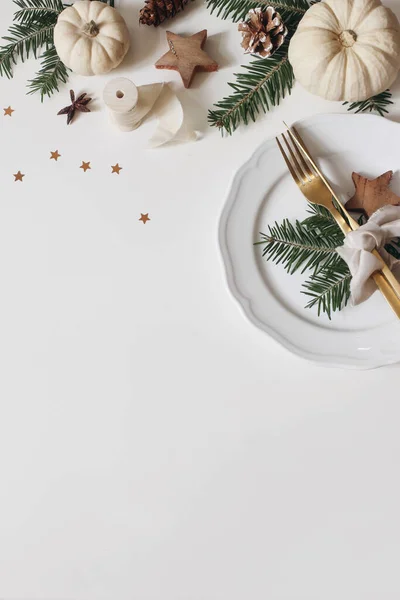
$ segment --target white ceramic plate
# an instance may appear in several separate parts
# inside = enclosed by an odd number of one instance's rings
[[[304,309],[307,299],[300,291],[305,276],[299,273],[291,276],[281,267],[262,259],[262,246],[253,246],[254,242],[260,240],[259,232],[267,232],[267,225],[286,218],[301,219],[306,218],[306,202],[290,176],[273,138],[264,143],[236,175],[220,221],[220,244],[230,289],[249,319],[291,351],[305,358],[330,366],[365,369],[391,364],[400,361],[400,322],[393,314],[382,296],[377,292],[365,303],[357,307],[348,306],[342,311],[333,314],[331,322],[325,315],[318,317],[315,309]],[[373,178],[391,169],[395,172],[392,184],[393,191],[400,195],[400,152],[399,147],[400,125],[378,117],[367,115],[319,115],[295,124],[325,173],[344,200],[353,195],[352,170]]]

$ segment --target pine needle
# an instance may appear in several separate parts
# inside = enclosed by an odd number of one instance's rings
[[[281,224],[275,223],[273,227],[268,227],[268,234],[261,234],[262,239],[258,244],[264,245],[262,256],[271,261],[277,264],[282,264],[290,275],[301,269],[302,273],[309,269],[316,270],[320,264],[329,265],[336,256],[336,241],[337,237],[321,236],[319,231],[305,225],[297,220],[294,226],[289,220],[285,219]]]
[[[59,57],[54,46],[50,46],[43,54],[41,58],[41,68],[33,80],[28,81],[28,85],[29,89],[28,94],[40,93],[42,102],[45,95],[49,97],[59,90],[59,84],[67,82],[69,75],[67,69]]]
[[[228,84],[235,91],[231,95],[216,103],[215,108],[209,111],[208,118],[209,124],[216,127],[223,133],[232,134],[241,123],[246,125],[251,121],[255,121],[259,114],[268,112],[272,107],[279,104],[286,94],[290,93],[294,83],[294,74],[288,59],[288,49],[290,37],[296,31],[298,24],[306,12],[314,2],[307,0],[279,0],[271,4],[279,12],[290,33],[285,42],[270,58],[260,58],[243,67],[245,72],[234,74],[236,81]],[[208,0],[207,6],[223,19],[231,18],[234,22],[244,19],[250,9],[258,7],[265,7],[272,3],[268,0]]]
[[[59,14],[64,8],[63,4],[61,0],[14,0],[14,3],[21,9],[14,14],[14,21],[17,21],[22,24],[29,25],[33,22],[43,22],[47,20],[55,23]]]
[[[216,11],[217,16],[223,19],[231,18],[235,22],[245,18],[250,9],[258,8],[266,8],[271,5],[279,12],[288,27],[292,24],[291,21],[293,17],[300,19],[305,13],[311,4],[306,0],[279,0],[275,3],[268,0],[207,0],[207,6],[212,12]]]
[[[290,275],[299,270],[303,273],[310,270],[309,279],[303,284],[304,290],[301,292],[311,298],[305,308],[317,307],[318,315],[325,312],[331,320],[332,313],[343,308],[349,300],[351,275],[347,265],[337,253],[336,248],[343,244],[344,235],[329,211],[323,207],[309,204],[308,211],[311,215],[301,222],[297,221],[294,226],[286,219],[281,223],[275,223],[273,227],[268,227],[268,233],[260,234],[262,239],[254,245],[263,245],[262,256],[276,264],[281,264]]]
[[[46,25],[39,25],[34,22],[30,24],[17,24],[10,26],[8,34],[2,38],[9,43],[0,49],[0,75],[4,75],[9,78],[13,76],[12,68],[16,61],[15,54],[23,61],[32,54],[37,57],[39,48],[46,44],[51,44],[53,40],[53,35],[54,25],[44,24]]]
[[[270,58],[255,60],[243,68],[247,71],[235,75],[237,79],[236,83],[229,84],[235,93],[220,101],[215,105],[217,109],[209,111],[208,120],[210,124],[229,134],[234,132],[240,123],[248,124],[250,120],[255,121],[259,113],[269,111],[272,106],[276,106],[286,94],[291,92],[294,81],[294,74],[287,57],[287,42]]]
[[[391,90],[387,90],[370,98],[364,101],[349,103],[344,101],[343,105],[348,105],[348,111],[355,111],[355,113],[363,113],[367,112],[371,113],[373,112],[378,114],[383,117],[389,113],[388,108],[389,106],[394,104],[392,100],[391,101],[392,95]]]
[[[330,320],[333,312],[341,310],[347,305],[350,295],[350,285],[352,277],[346,264],[337,254],[337,260],[334,265],[331,263],[327,268],[323,268],[317,273],[312,274],[309,280],[303,284],[305,291],[301,292],[311,298],[305,308],[317,307],[318,315],[325,312]]]

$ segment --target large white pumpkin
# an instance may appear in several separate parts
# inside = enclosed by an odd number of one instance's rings
[[[392,11],[381,4],[380,0],[325,0],[310,7],[300,23],[290,43],[289,50],[289,60],[292,65],[296,79],[310,92],[330,100],[345,101],[359,101],[364,100],[387,89],[396,79],[400,65],[400,25]]]
[[[66,8],[59,16],[54,32],[54,41],[57,52],[62,62],[74,72],[83,75],[96,75],[109,72],[120,64],[128,51],[130,44],[129,33],[125,21],[116,9],[102,2],[86,0],[80,0],[71,6]]]

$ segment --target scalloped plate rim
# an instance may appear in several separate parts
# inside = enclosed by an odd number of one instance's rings
[[[272,149],[275,144],[275,137],[271,137],[260,144],[245,163],[240,167],[233,177],[220,215],[218,227],[218,244],[226,282],[231,293],[239,305],[242,313],[255,327],[266,333],[282,346],[295,355],[321,366],[336,368],[342,368],[350,370],[366,370],[379,368],[400,363],[400,356],[391,358],[381,356],[374,359],[358,360],[353,356],[321,354],[307,350],[295,344],[269,324],[263,322],[254,314],[251,304],[251,299],[243,294],[235,280],[233,265],[225,235],[229,212],[235,201],[240,183],[243,175],[257,164],[259,157]],[[346,119],[382,120],[394,128],[400,128],[400,123],[374,115],[363,115],[336,113],[325,113],[316,115],[295,121],[292,125],[301,125],[307,127],[315,125],[322,119],[339,117]]]

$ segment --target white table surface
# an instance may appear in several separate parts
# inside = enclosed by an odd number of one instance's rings
[[[133,51],[124,67],[115,72],[142,84],[165,79],[174,83],[193,124],[205,134],[200,142],[149,151],[144,148],[153,126],[148,124],[133,134],[121,134],[110,126],[100,98],[107,77],[88,79],[72,76],[70,85],[50,101],[24,95],[26,81],[38,67],[33,61],[16,66],[14,81],[0,80],[0,106],[15,108],[12,118],[0,116],[0,277],[2,281],[0,307],[0,597],[17,599],[214,600],[398,600],[400,593],[398,570],[400,547],[400,487],[398,481],[400,442],[399,367],[356,373],[316,367],[290,354],[248,322],[227,289],[217,243],[218,220],[233,174],[263,140],[282,130],[282,118],[290,122],[315,113],[345,111],[340,105],[319,100],[296,86],[290,98],[263,119],[225,139],[206,125],[207,108],[228,93],[227,83],[243,61],[236,26],[212,16],[198,0],[181,16],[156,29],[136,26],[140,1],[116,0],[133,33]],[[165,29],[187,34],[208,28],[207,50],[221,64],[219,73],[197,75],[192,89],[184,91],[175,72],[159,72],[151,66],[166,48]],[[94,113],[80,116],[69,128],[56,112],[67,103],[69,87],[95,95]],[[11,18],[14,4],[5,0],[0,19],[3,34]],[[20,170],[27,175],[22,183],[15,183],[12,174]],[[82,160],[91,161],[92,170],[85,174],[79,167]],[[48,160],[51,149],[63,154],[58,162]],[[400,119],[400,101],[391,111],[391,119]],[[124,170],[112,176],[110,166],[118,162]],[[144,225],[137,218],[148,211],[151,221]],[[386,2],[400,14],[398,1]],[[392,89],[400,100],[400,85]]]

